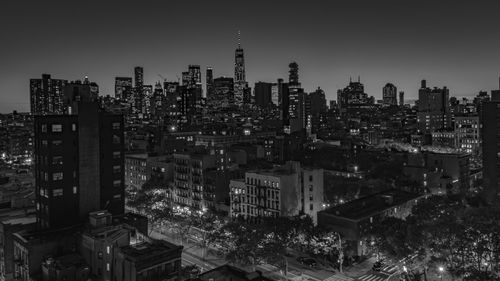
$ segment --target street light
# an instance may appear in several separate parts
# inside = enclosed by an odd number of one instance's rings
[[[439,269],[438,267],[440,274],[440,280],[442,281],[443,280],[443,276],[444,268],[443,266],[439,266]]]

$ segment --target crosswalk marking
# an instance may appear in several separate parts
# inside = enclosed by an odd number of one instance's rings
[[[364,275],[358,278],[359,281],[382,281],[387,279],[384,277],[379,276],[372,274],[368,274],[370,275]]]
[[[395,272],[397,270],[398,266],[396,265],[397,266],[393,266],[387,269],[388,270],[383,270],[389,272],[390,273]]]

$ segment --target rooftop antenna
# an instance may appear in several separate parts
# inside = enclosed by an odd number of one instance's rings
[[[239,29],[238,32],[238,39],[237,37],[238,41],[238,49],[242,48],[241,47],[241,33]]]
[[[358,83],[360,83],[360,76],[358,74]]]

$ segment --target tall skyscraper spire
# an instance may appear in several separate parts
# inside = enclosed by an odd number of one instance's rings
[[[238,45],[238,49],[241,49],[241,33],[239,29],[238,31],[238,36],[237,41]]]
[[[234,87],[234,105],[241,106],[244,102],[244,95],[247,85],[245,74],[244,52],[241,46],[241,34],[238,30],[238,46],[235,52],[235,64]]]

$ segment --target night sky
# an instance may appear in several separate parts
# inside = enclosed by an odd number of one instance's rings
[[[86,75],[100,85],[101,94],[114,94],[114,76],[133,76],[133,66],[144,66],[145,84],[153,84],[160,79],[159,74],[174,82],[188,64],[200,64],[203,71],[208,66],[213,66],[215,76],[234,76],[234,53],[237,31],[241,29],[242,43],[245,53],[247,79],[252,86],[255,81],[273,81],[281,77],[287,79],[288,63],[293,60],[298,61],[300,80],[306,91],[312,91],[319,86],[326,91],[328,100],[336,98],[336,91],[346,85],[350,76],[356,79],[360,75],[368,93],[380,99],[383,85],[391,81],[410,98],[416,98],[420,79],[427,79],[430,86],[448,86],[453,96],[473,96],[480,90],[497,89],[500,72],[500,1],[396,0],[363,0],[249,1],[146,1],[112,0],[88,1],[16,1],[3,1],[0,13],[0,112],[29,111],[29,78],[40,78],[42,73],[49,73],[55,78],[72,80],[81,79]]]

